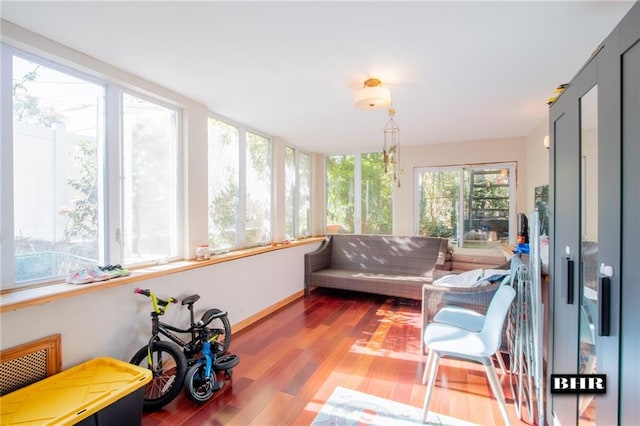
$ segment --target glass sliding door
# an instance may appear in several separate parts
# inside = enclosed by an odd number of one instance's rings
[[[515,178],[515,164],[511,163],[425,168],[416,169],[415,176],[416,235],[449,238],[460,247],[490,248],[498,244],[513,243],[515,238],[515,201]]]
[[[459,208],[461,200],[461,170],[453,170],[441,169],[439,170],[430,170],[418,171],[416,178],[417,192],[417,207],[418,211],[417,218],[417,234],[421,236],[448,238],[452,239],[454,243],[458,243],[459,218],[460,220]]]
[[[498,242],[505,244],[509,242],[510,228],[511,186],[510,182],[511,172],[510,167],[472,167],[464,169],[464,191],[465,199],[463,245],[467,247],[482,247],[488,242]]]

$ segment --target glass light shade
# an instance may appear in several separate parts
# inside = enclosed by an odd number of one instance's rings
[[[355,92],[354,99],[354,104],[357,108],[364,109],[374,109],[383,108],[389,106],[391,102],[391,93],[389,89],[381,86],[374,87],[364,87]]]

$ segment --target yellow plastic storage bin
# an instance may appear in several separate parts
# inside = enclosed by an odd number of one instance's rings
[[[83,425],[137,425],[141,424],[145,386],[151,379],[151,371],[113,358],[101,357],[83,363],[13,392],[0,397],[0,425]]]

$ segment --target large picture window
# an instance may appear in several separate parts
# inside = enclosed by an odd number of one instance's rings
[[[310,233],[310,206],[311,184],[311,162],[310,155],[290,147],[285,147],[285,238],[288,239],[308,236]]]
[[[2,45],[3,73],[2,85],[3,103],[11,108],[2,110],[2,121],[12,123],[13,132],[3,134],[2,168],[13,173],[2,173],[2,225],[7,237],[2,240],[1,276],[2,288],[61,281],[70,272],[107,264],[136,265],[180,257],[179,201],[180,197],[179,126],[179,110],[133,94],[99,79]]]
[[[209,118],[208,125],[208,165],[209,209],[209,245],[215,249],[224,249],[238,246],[237,236],[239,208],[239,131],[236,127],[216,119]]]
[[[271,222],[272,152],[270,139],[254,133],[246,131],[223,121],[210,117],[208,135],[209,180],[209,242],[211,249],[220,250],[263,244],[271,241]]]
[[[298,188],[297,193],[298,197],[297,208],[297,237],[305,237],[311,235],[311,184],[312,176],[311,155],[304,152],[297,151],[298,155]]]
[[[16,284],[53,279],[65,275],[68,269],[79,263],[99,263],[104,253],[104,241],[99,237],[105,233],[100,227],[103,222],[103,192],[98,183],[102,168],[102,150],[104,146],[104,117],[105,87],[77,76],[65,73],[32,59],[13,55],[12,59],[13,103],[13,239]]]
[[[392,206],[393,182],[391,173],[384,173],[382,153],[367,153],[354,155],[331,156],[326,158],[327,184],[326,194],[327,198],[327,233],[339,233],[392,234]]]
[[[326,158],[326,229],[327,233],[355,233],[355,213],[354,174],[355,168],[353,155],[342,155],[340,156],[331,156]]]
[[[511,163],[471,166],[420,168],[415,170],[416,216],[416,235],[450,238],[458,246],[483,248],[490,247],[496,243],[513,243],[515,239],[515,164]]]
[[[177,134],[178,116],[177,111],[147,100],[126,93],[122,95],[123,139],[123,201],[124,211],[123,218],[125,263],[130,264],[165,258],[175,258],[178,254],[178,183],[180,179],[177,173],[178,146]]]
[[[271,193],[272,189],[271,166],[271,139],[246,131],[246,158],[245,168],[246,178],[245,197],[246,201],[244,214],[245,222],[245,234],[244,245],[255,245],[271,241]]]

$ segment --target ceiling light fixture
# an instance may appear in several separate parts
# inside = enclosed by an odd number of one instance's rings
[[[374,78],[369,78],[364,83],[363,87],[356,91],[353,102],[356,107],[362,109],[377,109],[386,107],[391,104],[391,94],[390,90],[382,86],[381,80]]]

